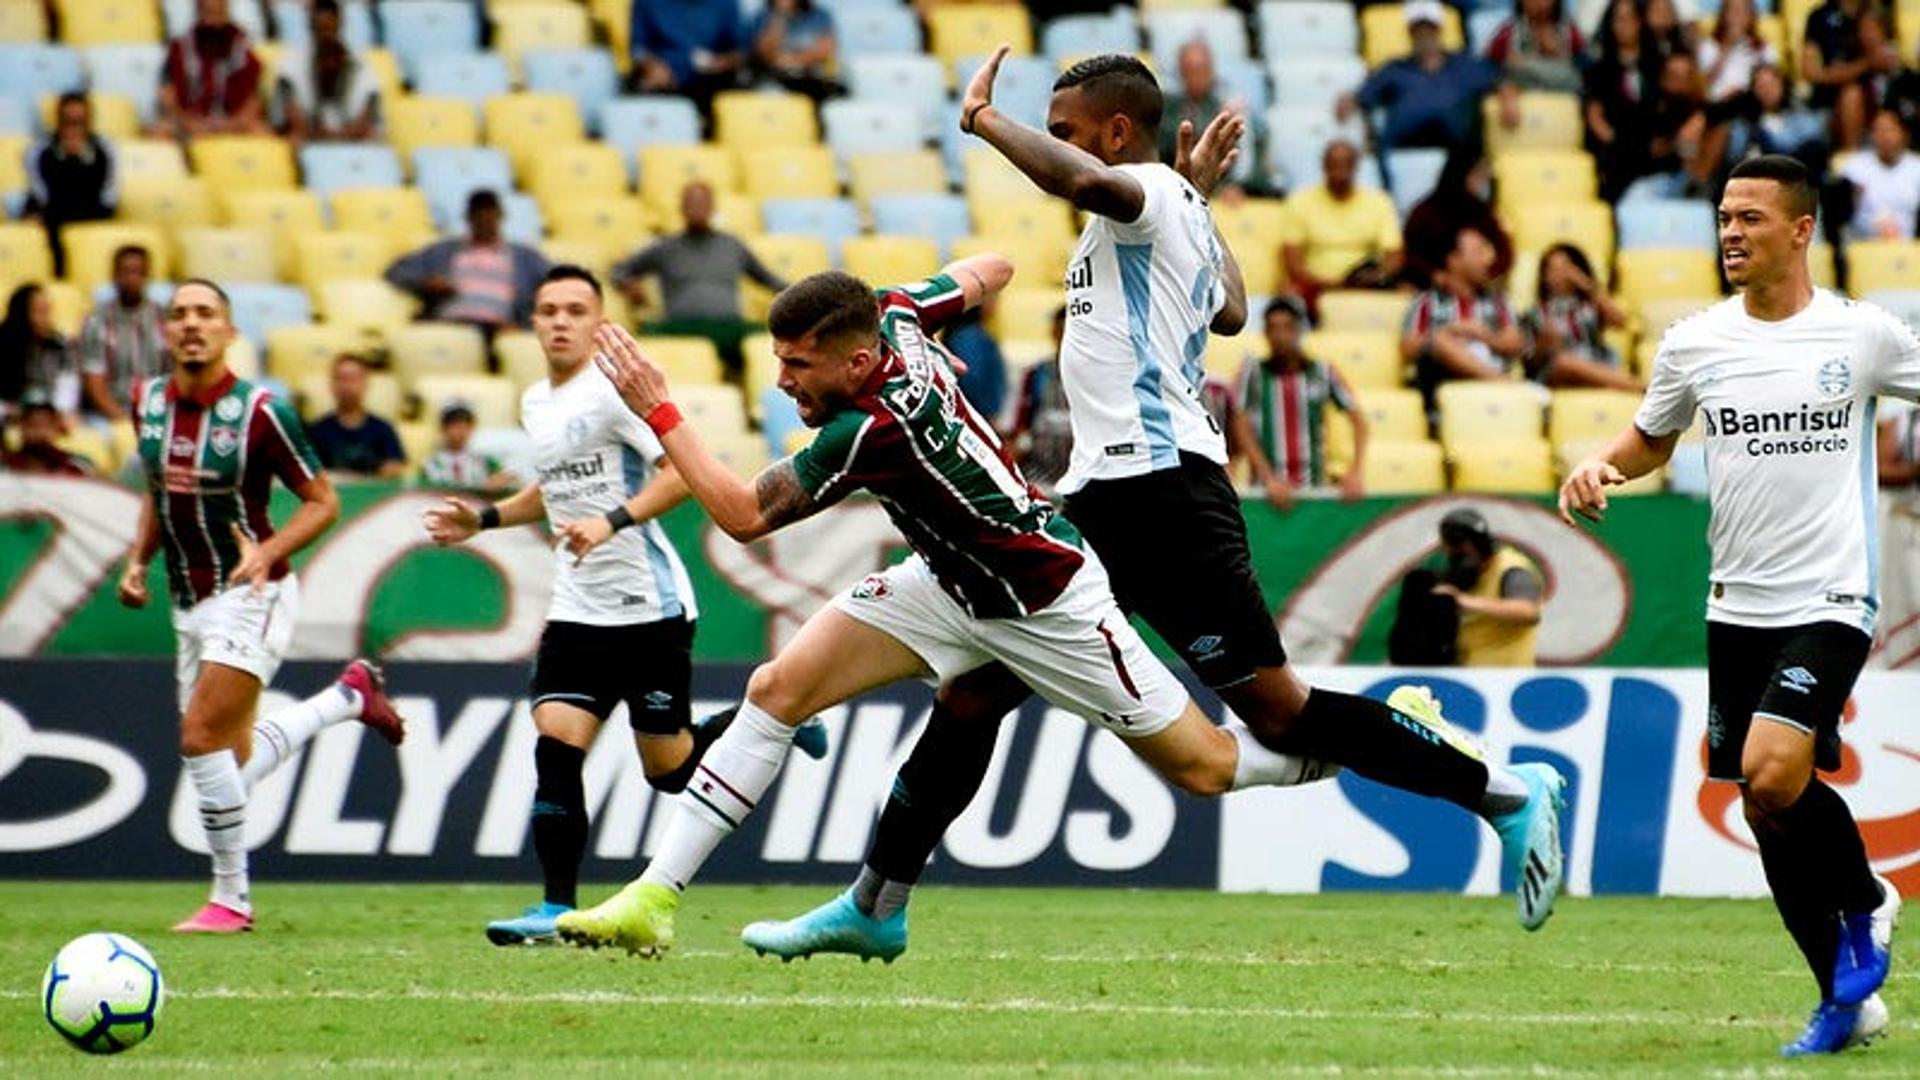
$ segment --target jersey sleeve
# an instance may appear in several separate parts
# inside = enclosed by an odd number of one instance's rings
[[[948,274],[940,273],[920,281],[878,290],[877,295],[882,304],[903,302],[912,309],[916,318],[926,330],[933,331],[965,312],[964,292],[958,282]]]
[[[1910,400],[1920,400],[1920,338],[1908,323],[1886,311],[1875,308],[1878,315],[1876,333],[1878,346],[1875,365],[1877,388],[1879,392]]]
[[[1670,342],[1663,340],[1657,353],[1652,376],[1634,421],[1635,427],[1648,436],[1657,438],[1683,431],[1691,425],[1698,404],[1691,382],[1680,369]]]
[[[792,460],[799,482],[820,509],[832,505],[863,486],[871,478],[876,450],[870,440],[876,420],[861,410],[849,409],[838,414],[823,427],[813,442],[793,455]]]
[[[1143,203],[1140,215],[1130,222],[1122,222],[1109,218],[1116,240],[1124,244],[1148,243],[1153,240],[1167,217],[1169,199],[1178,184],[1185,184],[1169,167],[1155,165],[1141,166],[1118,166],[1139,183],[1143,191]]]
[[[296,413],[288,404],[276,398],[268,397],[261,404],[254,423],[256,434],[253,453],[261,454],[273,472],[287,487],[295,489],[307,483],[321,472],[321,463]]]

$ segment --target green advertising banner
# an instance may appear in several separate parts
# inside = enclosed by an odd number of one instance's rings
[[[1463,502],[1483,509],[1501,540],[1529,552],[1548,577],[1549,596],[1540,636],[1541,663],[1695,667],[1704,663],[1702,618],[1707,572],[1706,505],[1694,498],[1661,496],[1617,500],[1602,527],[1575,530],[1560,522],[1547,501],[1445,496],[1433,498],[1303,502],[1287,513],[1250,500],[1245,509],[1257,568],[1292,655],[1305,663],[1383,663],[1399,577],[1436,552],[1438,519]],[[319,659],[366,653],[421,660],[515,660],[531,655],[544,615],[555,562],[543,531],[532,527],[494,531],[459,549],[437,550],[426,540],[419,516],[445,494],[371,483],[342,487],[343,516],[320,542],[296,559],[302,578],[302,609],[291,657]],[[107,482],[0,476],[0,656],[169,655],[174,647],[166,602],[129,612],[114,597],[120,563],[138,522],[139,495]],[[856,500],[745,548],[711,529],[697,506],[681,506],[664,522],[692,577],[700,609],[696,654],[703,661],[754,661],[768,654],[835,592],[900,556],[904,546],[878,506]],[[276,490],[276,519],[291,511],[292,496]],[[166,587],[156,566],[151,584],[157,598]],[[1168,564],[1192,555],[1169,547]]]

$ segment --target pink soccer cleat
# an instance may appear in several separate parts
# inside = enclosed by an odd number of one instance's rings
[[[360,722],[377,733],[390,744],[399,745],[405,736],[404,721],[384,691],[384,677],[378,666],[363,658],[351,661],[342,672],[337,681],[360,695],[362,702],[359,718]]]
[[[250,932],[253,928],[253,918],[250,913],[242,912],[217,902],[209,902],[190,918],[175,925],[172,931],[180,933],[231,934]]]

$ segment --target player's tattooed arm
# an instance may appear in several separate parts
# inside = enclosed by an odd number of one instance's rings
[[[773,464],[761,472],[754,481],[760,517],[766,533],[813,515],[820,507],[801,482],[792,458],[787,458]]]

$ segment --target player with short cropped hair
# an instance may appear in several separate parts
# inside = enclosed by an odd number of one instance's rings
[[[123,605],[137,609],[149,602],[148,567],[164,546],[173,610],[183,766],[194,787],[213,866],[212,896],[198,912],[173,928],[179,932],[236,933],[253,929],[244,823],[248,790],[328,725],[355,718],[395,745],[404,737],[403,721],[385,696],[381,672],[366,660],[351,661],[336,681],[312,697],[255,723],[259,693],[274,677],[291,640],[298,612],[299,587],[287,560],[319,537],[338,515],[338,497],[312,451],[298,417],[285,403],[230,371],[223,354],[236,335],[227,295],[212,281],[193,278],[178,285],[164,311],[162,331],[174,371],[136,384],[132,403],[138,450],[148,488],[139,529],[117,592]],[[275,478],[301,498],[300,505],[277,531],[268,514],[270,489]]]
[[[683,563],[657,519],[685,499],[688,492],[651,431],[629,411],[591,358],[604,313],[601,284],[589,270],[562,264],[548,270],[533,299],[533,327],[548,362],[549,376],[524,391],[520,412],[536,458],[538,480],[499,502],[477,506],[458,497],[424,514],[425,527],[436,544],[455,545],[486,529],[550,521],[556,534],[554,589],[531,680],[537,785],[530,824],[545,880],[543,900],[518,917],[490,922],[486,935],[497,945],[552,943],[554,917],[576,905],[578,872],[589,830],[582,770],[586,755],[612,711],[624,701],[647,783],[663,793],[680,792],[709,743],[725,729],[730,713],[696,726],[690,723],[691,652],[697,613],[694,593]],[[815,726],[816,756],[824,752],[824,734]]]
[[[1813,287],[1806,254],[1815,237],[1816,189],[1809,171],[1794,158],[1768,154],[1735,167],[1718,207],[1722,266],[1739,294],[1675,324],[1663,336],[1648,389],[1633,425],[1572,472],[1560,492],[1561,516],[1603,519],[1607,488],[1661,467],[1697,414],[1704,421],[1709,478],[1711,570],[1706,632],[1709,673],[1708,778],[1741,784],[1744,809],[1781,917],[1813,972],[1822,997],[1801,1037],[1781,1049],[1786,1056],[1837,1052],[1885,1031],[1888,1012],[1876,993],[1888,974],[1899,892],[1873,871],[1846,801],[1814,773],[1841,766],[1840,715],[1870,649],[1877,608],[1875,396],[1920,397],[1920,337],[1883,309]]]
[[[1112,598],[1100,560],[1019,472],[992,429],[960,393],[953,361],[933,332],[1006,286],[1013,269],[1002,257],[982,254],[958,261],[924,283],[875,291],[849,274],[831,272],[808,277],[777,296],[767,320],[780,366],[779,384],[818,435],[808,448],[744,482],[710,455],[670,402],[664,378],[625,332],[610,326],[600,331],[604,363],[627,404],[653,428],[695,495],[720,528],[741,541],[756,539],[864,489],[873,492],[915,552],[906,561],[867,578],[813,615],[778,656],[754,670],[736,722],[708,751],[642,877],[599,906],[559,917],[563,939],[653,953],[670,945],[681,894],[713,849],[744,820],[771,787],[799,720],[879,686],[931,674],[944,681],[996,660],[1055,704],[1113,732],[1162,776],[1192,793],[1216,794],[1245,786],[1300,783],[1322,775],[1318,763],[1265,751],[1238,725],[1216,728],[1145,645]]]

